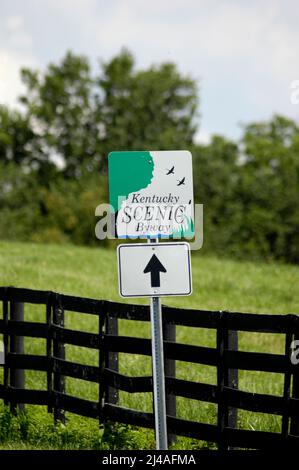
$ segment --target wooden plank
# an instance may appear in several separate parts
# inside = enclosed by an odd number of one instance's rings
[[[105,380],[109,386],[113,387],[119,390],[125,391],[129,393],[141,393],[152,392],[152,376],[144,377],[145,376],[139,377],[131,377],[125,376],[113,370],[105,369],[104,374]]]
[[[137,321],[150,321],[150,314],[148,306],[137,305],[131,304],[127,304],[116,302],[107,301],[105,306],[107,314],[111,317],[116,317],[120,319],[123,319]]]
[[[227,328],[231,330],[246,331],[250,332],[271,333],[287,333],[289,329],[289,324],[288,315],[270,314],[263,314],[241,313],[227,312]]]
[[[255,412],[266,413],[278,415],[283,415],[284,412],[287,412],[287,405],[283,397],[264,394],[254,393],[238,390],[228,387],[224,387],[223,392],[226,403],[231,406],[242,409]]]
[[[103,414],[106,420],[118,422],[121,422],[125,424],[131,424],[137,426],[148,428],[154,428],[154,417],[152,413],[148,413],[134,410],[127,408],[125,408],[110,404],[105,404],[103,410]]]
[[[68,329],[57,325],[52,325],[52,335],[53,339],[64,343],[65,344],[70,344],[83,347],[98,349],[99,345],[99,335],[96,333],[83,332],[81,331]]]
[[[47,405],[49,400],[49,396],[47,391],[42,390],[20,389],[16,389],[10,386],[7,387],[7,391],[4,386],[5,385],[0,384],[0,398],[4,399],[7,398],[15,403],[28,404],[43,405]]]
[[[295,421],[298,419],[299,415],[299,398],[289,398],[287,403],[288,411],[289,416],[295,420]],[[290,434],[296,435],[296,430],[294,430],[292,429],[292,425],[290,429]]]
[[[220,311],[207,311],[203,310],[183,309],[165,306],[163,304],[163,315],[165,319],[168,323],[182,326],[186,326],[198,328],[202,328],[215,329],[220,315]]]
[[[47,405],[49,414],[53,412],[52,399],[53,384],[52,363],[51,364],[52,359],[52,330],[51,332],[52,326],[52,305],[53,301],[51,292],[49,293],[46,306],[46,322],[47,330],[46,351],[46,355],[48,362],[52,367],[48,367],[47,374],[47,385],[48,401]]]
[[[7,290],[7,299],[11,301],[18,302],[36,304],[46,304],[48,299],[49,291],[35,290],[22,288],[8,287]]]
[[[104,307],[106,301],[72,296],[67,295],[59,294],[59,299],[61,307],[65,310],[74,312],[75,313],[85,313],[90,314],[97,315],[101,312]]]
[[[186,398],[203,401],[214,403],[217,403],[218,399],[218,390],[216,385],[206,384],[201,383],[197,382],[193,382],[180,379],[175,379],[171,377],[165,377],[166,384],[166,388],[169,393],[173,393],[174,395]]]
[[[48,392],[43,390],[19,389],[14,389],[13,387],[9,387],[9,395],[12,400],[17,403],[22,404],[46,405],[48,404],[49,398]]]
[[[27,354],[23,354],[9,353],[7,356],[7,362],[8,366],[12,368],[16,368],[28,370],[46,371],[50,365],[48,361],[47,357],[43,356]]]
[[[109,335],[105,334],[103,340],[103,347],[106,351],[115,352],[120,352],[134,354],[146,355],[151,356],[151,343],[149,339],[138,338],[123,336]]]
[[[299,364],[295,364],[297,365],[293,365],[293,379],[292,392],[292,396],[293,398],[298,400],[299,402]],[[292,416],[290,428],[290,433],[294,436],[299,436],[299,413],[297,410],[297,413]],[[298,327],[295,331],[294,338],[295,341],[299,341],[299,329]]]
[[[56,295],[54,300],[53,311],[53,324],[57,325],[63,328],[64,326],[64,311],[61,305],[61,301],[60,296]],[[53,393],[57,392],[63,394],[65,391],[65,378],[59,371],[53,372]],[[53,339],[53,353],[54,357],[64,360],[65,358],[65,347],[63,342],[59,340]],[[55,401],[54,412],[54,420],[55,422],[59,421],[65,424],[65,408],[57,406],[57,401]]]
[[[227,367],[232,368],[244,370],[252,370],[269,372],[284,373],[288,370],[293,369],[292,364],[288,360],[285,355],[252,352],[236,351],[224,351],[224,361]]]
[[[284,379],[283,400],[285,405],[283,410],[282,417],[282,427],[281,431],[282,437],[286,442],[289,432],[289,417],[287,405],[290,398],[291,382],[291,373],[288,369],[284,375]],[[285,336],[285,355],[290,361],[291,348],[291,344],[293,336],[292,332],[288,332]]]
[[[198,383],[166,376],[165,379],[166,388],[168,393],[177,396],[208,402],[217,403],[218,398],[218,394],[216,385]],[[143,393],[152,392],[152,376],[131,377],[125,376],[109,369],[105,369],[104,376],[105,374],[105,379],[111,386],[129,393]]]
[[[3,327],[4,325],[3,332],[4,354],[4,375],[3,379],[5,392],[4,404],[7,405],[9,402],[8,397],[8,393],[7,393],[9,385],[9,366],[8,362],[9,348],[8,322],[9,321],[8,306],[7,293],[7,289],[5,288],[3,295]]]
[[[105,420],[103,414],[103,409],[105,401],[106,382],[104,373],[105,369],[105,357],[104,342],[103,340],[104,336],[104,332],[106,312],[105,309],[98,315],[98,335],[99,339],[98,352],[99,374],[98,397],[98,407],[99,421],[99,425],[102,425]]]
[[[227,330],[227,333],[225,337],[225,349],[233,351],[238,351],[238,331],[232,330]],[[227,368],[225,371],[225,384],[226,386],[234,389],[238,389],[238,369]],[[237,426],[238,415],[238,411],[236,407],[228,407],[227,411],[226,422],[226,426],[232,428],[236,428]],[[226,320],[227,323],[227,317]]]
[[[48,330],[47,325],[43,323],[37,322],[18,321],[14,320],[9,320],[8,325],[8,331],[10,335],[24,336],[25,337],[47,338]]]
[[[119,368],[119,357],[117,351],[113,351],[105,350],[105,368],[118,372]],[[118,336],[118,318],[110,316],[106,311],[105,323],[104,327],[105,331],[105,335]],[[105,401],[110,404],[117,404],[119,398],[118,389],[106,383],[105,392]]]
[[[174,434],[178,435],[211,442],[217,442],[217,426],[205,423],[201,423],[167,416],[167,425],[169,430]]]
[[[74,413],[79,415],[97,419],[99,418],[98,403],[65,394],[55,391],[54,394],[54,402],[56,409],[60,409]]]
[[[24,355],[24,336],[18,334],[18,322],[24,322],[24,303],[12,301],[10,303],[10,320],[8,323],[7,328],[10,335],[10,353],[13,353],[17,355]],[[19,367],[14,367],[10,361],[10,386],[17,389],[25,389],[25,376],[23,368]],[[10,408],[11,412],[16,413],[17,409],[23,413],[25,408],[23,403],[19,403],[15,401],[10,396]],[[15,330],[9,331],[9,325],[12,320],[15,324]]]
[[[217,421],[217,440],[218,450],[223,451],[228,450],[228,445],[225,439],[224,432],[224,428],[227,422],[228,408],[223,395],[224,387],[226,384],[225,382],[227,377],[226,373],[227,371],[226,367],[224,360],[224,355],[225,347],[227,343],[227,336],[228,332],[226,326],[226,317],[224,311],[219,320],[217,331],[217,380],[218,398]]]
[[[164,341],[164,353],[166,358],[176,360],[203,364],[217,366],[217,357],[216,350],[212,348],[175,343]],[[104,340],[104,348],[110,351],[134,354],[146,355],[151,356],[151,341],[148,339],[138,338],[123,336],[105,335]]]
[[[0,301],[3,301],[7,299],[7,287],[0,287]]]
[[[215,442],[217,438],[217,426],[185,420],[167,416],[167,427],[170,432],[177,435]],[[124,408],[114,405],[107,405],[104,406],[104,415],[107,420],[119,422],[147,428],[154,428],[154,417],[152,413],[147,413],[134,410],[128,408]]]
[[[176,325],[174,324],[168,323],[165,319],[164,313],[162,308],[162,314],[163,336],[163,340],[174,343],[176,342]],[[176,395],[171,392],[169,388],[167,388],[165,383],[166,391],[166,415],[176,417]],[[170,359],[165,356],[164,359],[164,375],[170,377],[175,378],[176,374],[176,364],[175,360]],[[176,442],[176,438],[175,434],[168,433],[168,448]]]
[[[164,347],[165,357],[171,359],[188,362],[208,365],[215,366],[217,365],[217,354],[216,349],[206,347],[175,343],[168,342],[164,342]]]
[[[294,437],[288,437],[286,443],[282,438],[281,434],[277,433],[261,431],[242,430],[238,429],[232,429],[226,428],[224,432],[227,440],[231,446],[247,449],[249,448],[252,449],[269,450],[271,451],[276,450],[280,450],[288,445],[298,448],[299,442],[299,438],[295,439]]]
[[[80,364],[53,357],[52,361],[53,363],[53,372],[58,373],[64,376],[68,376],[79,379],[98,383],[99,379],[99,368],[95,366],[85,365]]]
[[[6,389],[7,391],[7,387],[4,386],[4,384],[0,384],[0,399],[6,400],[7,394]]]

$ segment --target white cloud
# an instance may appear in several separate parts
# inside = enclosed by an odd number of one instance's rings
[[[36,62],[33,57],[20,55],[13,53],[4,49],[0,49],[0,103],[12,106],[16,106],[17,102],[17,96],[21,94],[24,90],[20,78],[20,69],[25,66],[33,67],[36,66]]]
[[[0,103],[15,107],[18,106],[17,98],[24,90],[20,77],[20,70],[24,67],[32,67],[37,66],[38,60],[34,57],[32,49],[33,40],[31,34],[27,31],[26,23],[23,16],[12,14],[3,19],[3,29],[1,33],[0,62]]]
[[[195,142],[199,144],[204,144],[206,145],[210,143],[211,142],[211,138],[212,136],[210,132],[204,129],[201,129],[201,127],[197,133],[196,132],[195,138]]]
[[[16,16],[9,16],[5,21],[5,25],[8,31],[14,32],[15,31],[19,30],[23,25],[23,18],[20,16]]]

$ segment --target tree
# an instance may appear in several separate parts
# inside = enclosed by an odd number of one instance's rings
[[[98,84],[103,92],[102,106],[103,134],[105,154],[112,150],[169,149],[182,149],[191,146],[196,128],[196,114],[198,102],[197,89],[195,82],[191,79],[180,75],[175,65],[171,63],[166,63],[143,70],[135,71],[133,57],[128,51],[124,50],[116,57],[102,65],[102,73]]]
[[[195,121],[198,97],[195,82],[190,78],[181,76],[174,64],[167,63],[144,70],[135,71],[133,55],[124,50],[120,54],[107,63],[103,63],[97,77],[92,76],[90,65],[86,57],[74,55],[70,51],[58,65],[50,64],[44,73],[27,69],[22,70],[22,77],[27,89],[26,94],[20,98],[26,110],[26,118],[34,135],[33,142],[30,147],[35,161],[40,167],[58,158],[63,165],[64,176],[79,178],[83,171],[107,171],[107,155],[112,149],[125,150],[142,149],[146,148],[157,149],[186,148],[191,144],[196,128]]]
[[[293,121],[280,116],[274,116],[270,122],[252,123],[246,127],[242,141],[244,160],[241,170],[241,176],[239,190],[237,196],[242,198],[244,209],[244,217],[240,233],[243,246],[249,251],[259,250],[260,255],[277,258],[292,262],[299,262],[299,149],[299,127]]]
[[[32,157],[30,146],[34,138],[34,135],[31,129],[27,118],[17,111],[13,111],[2,105],[0,105],[0,162],[5,163],[9,163],[13,161],[18,164],[27,165],[31,165]]]
[[[238,236],[236,233],[238,225],[238,218],[241,210],[240,201],[235,198],[236,190],[238,183],[238,168],[239,150],[237,144],[221,136],[214,135],[208,145],[195,145],[192,150],[193,156],[194,191],[196,201],[204,205],[204,245],[206,249],[221,253],[226,252],[232,252]]]
[[[83,56],[76,56],[69,51],[59,65],[50,64],[44,74],[28,69],[23,69],[22,78],[27,88],[27,93],[20,98],[26,110],[26,116],[35,134],[35,140],[32,149],[40,166],[54,159],[59,162],[66,177],[79,177],[83,168],[92,169],[101,159],[100,151],[99,124],[99,105],[98,98],[94,91],[94,85],[88,60]]]

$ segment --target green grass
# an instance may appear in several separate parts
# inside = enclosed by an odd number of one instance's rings
[[[165,304],[179,307],[269,313],[299,313],[299,298],[297,294],[299,279],[299,270],[297,266],[234,261],[205,256],[199,252],[192,255],[193,294],[189,297],[163,299]],[[120,301],[117,288],[116,254],[114,250],[95,248],[14,243],[0,241],[0,285],[6,285],[58,291],[67,294]],[[154,448],[154,432],[120,425],[103,439],[103,432],[96,421],[82,418],[68,413],[68,426],[53,426],[52,417],[41,407],[27,406],[26,416],[12,417],[6,412],[2,413],[0,425],[0,448]],[[240,371],[240,388],[247,391],[282,395],[283,377],[279,374]],[[284,349],[283,336],[271,334],[239,333],[239,349],[244,350],[283,353]],[[179,398],[177,402],[177,413],[179,417],[215,424],[217,410],[216,405]],[[239,426],[244,429],[269,430],[280,432],[281,418],[276,416],[239,411]],[[177,377],[207,383],[216,383],[216,371],[213,367],[177,362]],[[177,327],[177,341],[184,343],[215,347],[215,332],[203,329]],[[120,371],[128,375],[142,375],[151,373],[150,358],[120,354]],[[67,378],[67,392],[76,396],[97,400],[98,385],[74,379]],[[66,323],[68,327],[89,331],[97,331],[98,325],[97,319],[90,315],[66,312]],[[120,403],[125,406],[152,412],[152,394],[136,394],[120,393]],[[67,345],[67,359],[97,366],[98,356],[96,351]],[[143,337],[150,337],[149,325],[138,322],[121,321],[120,334]],[[26,387],[43,389],[46,385],[46,374],[26,371]],[[45,340],[27,338],[25,342],[25,353],[45,354]],[[41,306],[26,305],[26,320],[45,321],[45,308]],[[188,448],[201,447],[207,444],[187,439],[179,438],[176,448]],[[135,299],[136,303],[148,303],[143,299]]]

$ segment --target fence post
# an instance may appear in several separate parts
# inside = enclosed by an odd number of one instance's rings
[[[226,338],[227,341],[226,348],[233,351],[238,351],[238,332],[235,330],[228,330]],[[238,389],[238,369],[228,369],[227,372],[226,383],[228,387]],[[226,421],[226,425],[231,428],[237,428],[237,418],[238,412],[237,408],[229,407],[228,408]]]
[[[64,310],[61,306],[59,302],[59,296],[57,295],[55,300],[53,316],[53,323],[57,326],[64,327]],[[54,373],[53,382],[54,388],[54,392],[65,393],[65,377],[56,369]],[[53,343],[53,353],[54,357],[64,360],[65,358],[65,345],[60,341],[54,338]],[[54,401],[55,405],[54,410],[54,420],[55,422],[59,421],[65,424],[65,410],[58,407],[57,408],[55,396]]]
[[[296,373],[294,369],[293,377],[292,398],[299,399],[299,364],[293,367],[295,368],[296,366]],[[299,436],[299,417],[298,415],[295,417],[291,417],[290,434],[291,434],[295,436]],[[299,340],[299,333],[295,333],[294,338],[294,340]]]
[[[10,386],[15,389],[25,389],[25,375],[23,369],[17,369],[10,367]],[[13,321],[24,321],[24,304],[20,302],[11,301],[10,306],[10,319]],[[22,336],[10,335],[10,353],[20,354],[24,354],[24,337]],[[15,413],[17,409],[23,412],[25,408],[23,403],[16,403],[11,400],[10,406],[11,412]]]
[[[105,335],[111,335],[118,336],[118,317],[112,316],[108,313],[106,317],[105,328]],[[106,356],[105,361],[106,365],[105,368],[118,372],[119,368],[119,356],[118,352],[114,352],[106,351],[105,354]],[[106,402],[110,404],[118,404],[119,395],[118,390],[110,386],[107,385],[105,393],[106,398]]]
[[[176,325],[163,321],[163,337],[164,341],[168,341],[175,342],[176,340]],[[176,395],[167,393],[167,383],[166,385],[166,411],[168,416],[176,417]],[[176,374],[176,367],[175,360],[167,359],[164,354],[164,365],[165,377],[175,378]],[[168,433],[168,445],[170,446],[176,442],[176,435]]]
[[[9,316],[8,309],[7,288],[5,288],[5,297],[3,303],[3,312],[4,332],[3,336],[4,350],[4,370],[3,374],[4,374],[3,378],[5,394],[4,400],[4,404],[7,406],[9,403],[8,397],[9,377],[8,355],[9,353],[9,343],[8,326]]]
[[[217,327],[217,335],[216,339],[217,347],[217,377],[218,399],[217,424],[218,431],[217,442],[218,450],[223,451],[228,450],[228,446],[224,435],[226,424],[227,426],[227,407],[224,398],[224,388],[227,382],[227,369],[224,363],[224,353],[228,343],[227,339],[226,316],[226,312],[220,311]]]
[[[100,360],[102,372],[106,369],[109,369],[118,372],[119,368],[119,356],[118,352],[112,352],[108,350],[104,349],[104,360],[102,360],[100,355]],[[108,385],[104,381],[102,394],[100,385],[100,400],[106,403],[115,405],[118,404],[119,397],[119,393],[117,389]],[[118,318],[113,316],[106,312],[104,326],[104,335],[111,335],[118,336]],[[114,424],[109,421],[104,421],[104,430],[103,439],[105,440],[110,434],[113,428]],[[105,403],[100,403],[100,407]],[[100,328],[101,331],[101,325]],[[101,413],[100,416],[101,419]]]
[[[46,307],[46,320],[47,328],[46,349],[46,353],[48,361],[47,380],[48,402],[48,413],[53,412],[53,373],[52,350],[52,308],[53,296],[51,292],[49,292]]]
[[[98,330],[99,337],[98,350],[99,372],[99,388],[98,392],[99,398],[99,426],[103,423],[105,419],[104,418],[103,411],[105,403],[105,380],[104,376],[106,355],[103,344],[104,338],[104,330],[106,318],[106,305],[104,302],[98,314],[98,320],[99,332]]]

